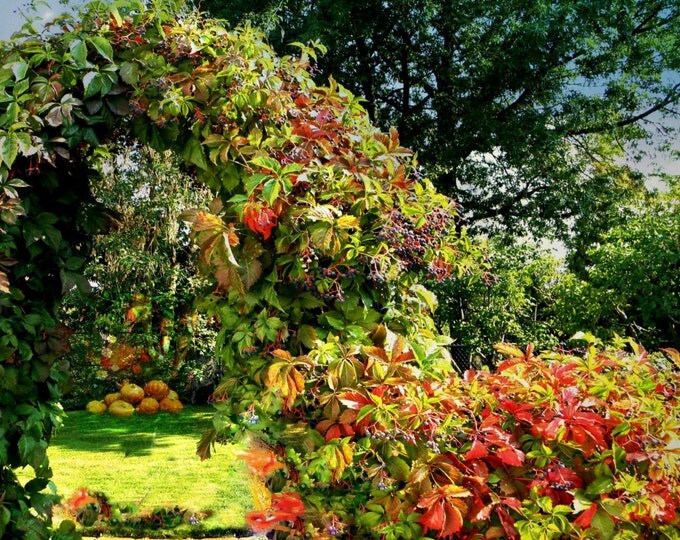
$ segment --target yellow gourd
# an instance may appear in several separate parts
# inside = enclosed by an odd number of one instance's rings
[[[131,383],[126,383],[120,388],[121,399],[129,403],[135,404],[140,402],[145,396],[144,391],[141,387],[135,384]]]
[[[121,395],[119,391],[115,393],[110,393],[105,396],[104,401],[105,402],[107,406],[114,402],[114,401],[119,400],[121,399]]]
[[[134,407],[129,403],[125,401],[121,400],[117,400],[112,403],[109,407],[109,412],[113,415],[117,417],[127,417],[131,416],[134,412]]]
[[[87,411],[94,414],[100,414],[104,413],[107,409],[107,404],[101,401],[93,400],[88,403],[86,407]]]

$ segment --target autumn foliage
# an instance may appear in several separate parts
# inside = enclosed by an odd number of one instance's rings
[[[318,87],[308,73],[317,49],[299,44],[296,55],[279,58],[250,27],[227,33],[217,22],[186,14],[178,20],[164,3],[151,10],[132,0],[106,8],[93,4],[87,17],[54,43],[60,62],[44,61],[54,49],[34,41],[11,52],[5,78],[32,121],[14,126],[12,151],[0,163],[3,179],[14,178],[28,158],[46,170],[58,162],[68,171],[121,131],[159,151],[170,150],[182,157],[188,170],[217,194],[210,207],[188,210],[184,215],[200,253],[199,266],[213,282],[198,304],[220,328],[216,347],[226,375],[215,393],[215,427],[198,445],[204,459],[216,442],[246,436],[258,441],[248,462],[270,493],[267,507],[247,516],[253,528],[273,530],[278,537],[418,539],[422,538],[613,538],[615,529],[629,538],[672,533],[678,526],[678,354],[672,350],[652,357],[636,345],[630,353],[589,346],[583,351],[536,354],[503,344],[498,350],[507,357],[494,372],[456,373],[447,346],[452,341],[439,333],[431,317],[438,303],[426,285],[435,280],[474,279],[482,264],[478,251],[458,226],[457,206],[423,179],[413,153],[400,145],[398,132],[378,133],[358,99],[334,81]],[[31,329],[30,345],[12,348],[1,360],[30,366],[32,350],[48,350],[32,336],[47,336],[47,319]],[[23,451],[10,465],[32,464],[37,471],[45,459],[41,432],[28,438],[43,453]],[[28,498],[24,493],[0,532],[18,530]],[[37,367],[22,378],[37,396],[42,372]],[[58,275],[64,256],[50,252],[50,276]],[[10,274],[10,288],[28,281]],[[10,304],[20,311],[19,290]],[[37,268],[29,259],[17,267]]]

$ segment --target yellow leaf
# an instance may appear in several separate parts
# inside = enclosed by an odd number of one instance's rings
[[[337,227],[343,229],[358,228],[359,224],[359,219],[355,216],[347,215],[343,215],[337,219],[336,224]]]
[[[507,343],[499,343],[493,346],[498,352],[504,355],[517,358],[524,358],[524,352],[517,347],[511,344]]]

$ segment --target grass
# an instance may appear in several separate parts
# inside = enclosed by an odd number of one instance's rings
[[[244,515],[252,506],[252,499],[244,464],[236,456],[243,449],[237,446],[219,446],[211,459],[201,462],[195,453],[196,444],[201,435],[210,427],[212,411],[209,407],[188,406],[178,415],[160,413],[154,416],[133,415],[129,418],[118,418],[108,415],[93,415],[84,411],[70,412],[64,423],[52,441],[48,453],[59,495],[66,499],[76,490],[83,487],[106,494],[111,504],[123,506],[133,505],[144,511],[162,507],[171,508],[178,506],[204,516],[198,525],[183,525],[171,531],[154,533],[142,530],[144,536],[167,537],[205,537],[245,533]]]

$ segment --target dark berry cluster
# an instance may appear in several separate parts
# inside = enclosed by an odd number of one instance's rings
[[[424,258],[428,249],[436,246],[442,237],[447,235],[453,222],[452,217],[445,209],[437,209],[424,216],[407,216],[397,210],[392,211],[378,233],[378,238],[386,242],[390,245],[401,262],[404,270],[428,269],[434,272],[435,277],[440,278],[448,270],[443,266],[425,266]],[[421,221],[420,227],[416,225]]]
[[[300,258],[301,262],[302,273],[294,277],[290,276],[289,281],[300,290],[308,292],[325,301],[335,301],[342,302],[346,300],[346,295],[341,280],[348,280],[357,276],[359,271],[355,268],[343,263],[335,263],[321,259],[315,250],[310,247],[303,251]]]

